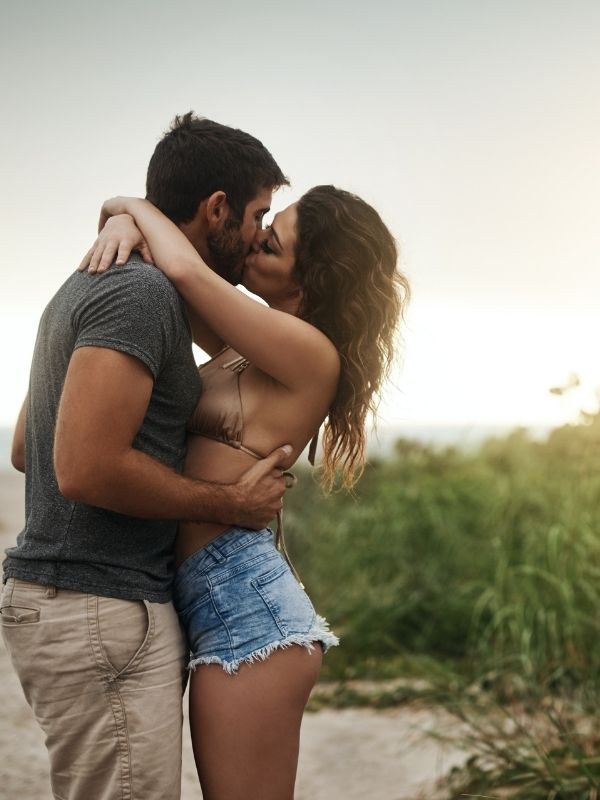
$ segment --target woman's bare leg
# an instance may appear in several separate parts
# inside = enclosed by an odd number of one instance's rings
[[[218,665],[201,665],[192,673],[190,687],[190,722],[195,759],[205,800],[292,800],[298,759],[300,727],[303,712],[311,691],[318,677],[322,660],[322,650],[317,642],[311,652],[298,645],[273,652],[266,660],[242,665],[236,675],[229,675]]]

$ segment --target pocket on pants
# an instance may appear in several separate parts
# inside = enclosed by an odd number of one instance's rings
[[[30,600],[13,605],[14,583],[14,578],[9,578],[3,588],[0,603],[0,614],[2,626],[7,627],[12,627],[39,622],[40,616],[40,609]]]
[[[5,606],[0,609],[0,613],[3,626],[15,626],[39,622],[40,616],[40,609],[28,608],[14,606]]]
[[[142,659],[149,646],[154,626],[154,621],[150,604],[142,600],[131,601],[95,596],[90,598],[94,607],[91,621],[97,632],[97,640],[100,647],[97,656],[114,674],[122,676],[135,669]]]

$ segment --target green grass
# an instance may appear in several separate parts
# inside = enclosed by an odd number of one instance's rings
[[[593,704],[547,697],[535,707],[455,704],[455,712],[461,721],[463,732],[459,740],[463,748],[472,754],[464,767],[453,771],[445,781],[446,789],[440,796],[447,800],[457,800],[468,797],[511,798],[515,800],[598,800],[600,789],[600,731],[598,727],[597,694]]]
[[[331,682],[315,693],[311,707],[365,705],[382,708],[418,700],[446,704],[458,717],[459,743],[472,755],[465,768],[452,774],[440,798],[488,797],[521,800],[600,800],[600,727],[597,704],[600,699],[600,418],[599,414],[588,417],[588,424],[559,428],[545,442],[533,441],[522,431],[484,443],[478,451],[438,450],[407,441],[399,441],[392,459],[370,464],[353,498],[340,493],[324,499],[311,473],[302,474],[300,484],[286,498],[290,551],[318,611],[326,616],[343,642],[325,657],[323,677]]]
[[[452,449],[438,450],[407,441],[398,441],[394,458],[369,465],[354,498],[342,493],[324,499],[312,475],[303,472],[299,486],[285,498],[291,553],[316,606],[342,638],[342,646],[325,658],[324,677],[332,679],[391,677],[412,662],[439,679],[489,682],[514,686],[570,686],[600,676],[600,422],[596,416],[590,425],[566,427],[553,432],[547,442],[531,441],[522,430],[503,439],[488,441],[475,453]]]
[[[531,800],[600,800],[600,727],[597,708],[600,697],[600,415],[592,415],[587,424],[556,429],[545,442],[533,441],[522,431],[484,443],[477,452],[434,448],[399,440],[393,458],[370,464],[353,498],[339,493],[325,499],[308,471],[286,499],[290,551],[319,612],[326,616],[343,643],[326,655],[323,677],[331,683],[315,693],[311,707],[365,705],[381,708],[417,700],[446,704],[458,715],[463,747],[473,755],[464,769],[454,773],[441,797],[450,800],[471,796]]]

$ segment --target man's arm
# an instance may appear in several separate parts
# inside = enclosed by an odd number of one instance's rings
[[[69,365],[59,407],[54,446],[54,465],[60,492],[69,499],[138,517],[213,521],[261,528],[280,510],[285,483],[277,464],[286,460],[286,450],[280,448],[248,471],[238,483],[229,485],[207,483],[182,476],[148,455],[133,448],[132,443],[142,424],[152,394],[153,378],[146,366],[139,360],[122,352],[100,347],[81,347],[74,352]]]
[[[21,408],[17,421],[13,436],[11,454],[11,462],[13,467],[20,472],[25,473],[25,427],[27,408],[27,396]]]

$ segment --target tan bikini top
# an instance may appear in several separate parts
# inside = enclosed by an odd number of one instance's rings
[[[243,445],[244,425],[243,407],[240,386],[240,376],[251,363],[226,345],[222,350],[207,362],[199,367],[199,372],[202,382],[202,389],[199,401],[188,424],[188,432],[218,441],[240,450],[257,459],[265,456]],[[279,512],[277,518],[276,547],[284,556],[297,579],[301,581],[288,555],[284,541],[283,514]],[[313,466],[318,440],[318,431],[310,443],[309,460]],[[220,361],[219,357],[229,350],[229,356]]]
[[[202,383],[201,396],[188,425],[188,432],[207,437],[241,450],[256,458],[262,458],[261,455],[243,445],[244,419],[239,379],[241,375],[249,365],[249,361],[226,346],[212,359],[198,368]],[[229,351],[229,357],[219,363],[219,358],[225,351]]]

